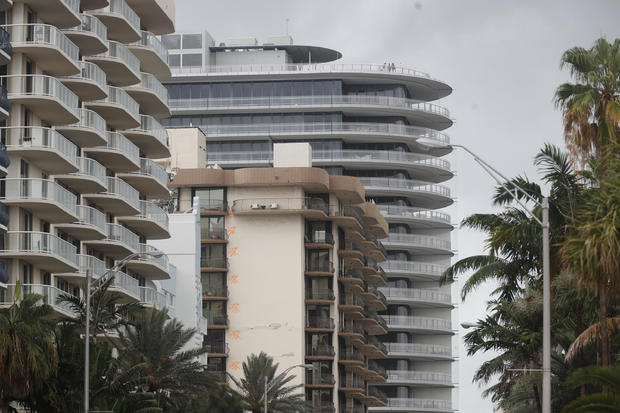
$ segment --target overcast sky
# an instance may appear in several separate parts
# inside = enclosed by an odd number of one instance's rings
[[[286,34],[286,17],[295,43],[324,46],[340,50],[346,63],[382,63],[386,61],[424,71],[450,84],[454,90],[453,94],[439,102],[449,108],[456,123],[447,131],[453,143],[464,144],[509,176],[525,173],[532,178],[536,175],[531,160],[544,142],[563,144],[561,115],[554,107],[552,100],[556,86],[569,78],[568,74],[559,70],[559,61],[563,51],[576,45],[588,47],[602,34],[609,39],[620,37],[620,0],[558,0],[554,1],[514,0],[227,0],[177,0],[177,31],[208,30],[218,43],[232,37],[254,36],[261,40],[268,36]],[[457,202],[451,212],[455,223],[471,213],[492,211],[489,201],[494,184],[466,154],[456,153],[451,159],[458,176],[451,183]],[[458,406],[461,412],[472,413],[493,412],[492,403],[481,398],[481,389],[471,382],[474,370],[487,356],[466,357],[461,343],[460,352]],[[490,288],[484,288],[459,306],[460,321],[474,321],[483,315]],[[460,230],[454,234],[459,258],[481,253],[483,239],[480,234]]]

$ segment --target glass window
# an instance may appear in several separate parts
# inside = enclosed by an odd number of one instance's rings
[[[202,54],[183,54],[183,65],[184,67],[193,66],[202,66]]]
[[[212,210],[223,210],[226,208],[225,201],[225,193],[224,188],[213,188],[209,189],[194,189],[194,196],[199,197],[200,207],[201,209]]]
[[[180,67],[180,55],[170,54],[169,57],[169,65],[172,67]]]
[[[181,47],[181,36],[177,34],[173,34],[171,35],[166,35],[162,36],[162,43],[169,49],[180,49]]]
[[[201,217],[201,238],[204,240],[220,240],[225,239],[225,228],[224,224],[225,222],[224,217],[220,216],[216,216],[214,217]]]
[[[185,34],[187,35],[183,35],[183,48],[186,49],[195,49],[202,48],[202,34]]]
[[[226,297],[226,290],[225,292],[226,285],[226,277],[225,273],[217,272],[211,273],[201,273],[201,280],[203,296],[211,296]]]

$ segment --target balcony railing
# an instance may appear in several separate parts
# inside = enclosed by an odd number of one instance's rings
[[[0,49],[5,52],[8,56],[12,56],[13,52],[13,47],[11,41],[11,37],[8,31],[2,27],[0,27]]]
[[[335,327],[334,321],[332,318],[322,317],[310,316],[312,317],[307,317],[306,322],[306,328],[325,329],[334,329]]]
[[[139,78],[140,70],[140,62],[138,58],[122,43],[110,40],[108,43],[108,51],[92,56],[95,57],[103,57],[112,59],[120,61],[129,67],[130,70],[132,71],[136,78]]]
[[[59,100],[73,112],[77,117],[78,107],[78,97],[70,90],[60,82],[57,78],[44,75],[8,75],[4,76],[0,76],[0,83],[4,86],[9,85],[10,94],[14,94],[36,96],[48,96]]]
[[[235,200],[232,205],[232,210],[235,212],[252,211],[259,211],[264,210],[268,211],[285,210],[292,210],[296,211],[309,210],[318,210],[324,212],[327,216],[329,213],[329,208],[327,203],[321,198],[309,198],[260,198]]]
[[[405,125],[386,123],[337,122],[326,122],[324,123],[283,123],[277,124],[273,123],[263,124],[235,125],[217,125],[201,124],[202,130],[209,136],[257,136],[290,135],[307,135],[322,134],[337,135],[346,134],[392,136],[408,138],[414,142],[420,139],[429,139],[445,145],[449,144],[449,136],[441,132],[431,129]]]
[[[10,112],[11,107],[11,103],[9,99],[8,98],[8,92],[6,88],[2,86],[0,86],[0,108],[1,108],[7,112]]]
[[[394,260],[389,260],[381,264],[381,266],[386,272],[411,274],[412,275],[427,275],[435,277],[440,277],[447,268],[447,266],[443,265],[419,262]]]
[[[312,152],[313,161],[327,161],[334,162],[351,161],[369,163],[399,163],[432,167],[448,171],[450,171],[450,163],[446,160],[440,158],[408,152],[391,151],[381,150],[376,151],[364,150],[321,150]]]
[[[139,251],[139,239],[138,235],[137,235],[121,225],[112,223],[108,223],[107,226],[108,231],[108,235],[107,240],[111,241],[120,242],[137,252]]]
[[[140,289],[138,280],[132,277],[121,271],[114,271],[114,279],[112,283],[112,287],[120,290],[132,296],[136,297],[140,297]]]
[[[114,177],[107,177],[107,190],[104,194],[113,195],[119,197],[123,199],[129,204],[136,209],[139,210],[140,207],[139,202],[139,195],[138,191],[122,180],[118,178]]]
[[[360,177],[359,177],[360,182],[366,187],[376,187],[388,189],[400,189],[413,192],[425,193],[450,198],[450,188],[441,185],[429,184],[425,184],[420,181],[406,179],[394,178]]]
[[[67,30],[86,32],[95,34],[98,38],[104,42],[106,42],[107,36],[107,27],[97,18],[88,14],[84,13],[80,15],[82,21],[80,25],[75,27]]]
[[[334,238],[332,234],[328,232],[324,231],[313,231],[310,235],[306,234],[305,242],[308,243],[329,244],[332,245],[334,244]]]
[[[380,288],[380,291],[383,292],[387,299],[405,299],[409,300],[444,304],[449,305],[451,304],[451,295],[437,291],[425,289],[401,288],[393,288]]]
[[[78,110],[80,120],[77,123],[65,126],[66,127],[80,128],[89,129],[97,132],[100,136],[105,137],[106,135],[106,122],[98,113],[88,109],[80,109]]]
[[[44,303],[70,316],[77,316],[69,303],[59,301],[59,298],[63,295],[70,295],[70,294],[51,285],[31,284],[21,284],[21,299],[27,295],[37,295],[41,296]],[[8,284],[0,296],[2,298],[0,305],[8,306],[16,302],[18,298],[16,294],[17,287],[16,284]]]
[[[84,61],[77,62],[80,69],[79,73],[66,78],[75,79],[81,79],[95,82],[101,89],[106,90],[107,86],[107,77],[105,72],[97,65],[93,63]]]
[[[388,408],[394,410],[396,409],[401,410],[405,409],[410,410],[420,410],[432,412],[453,412],[451,401],[447,400],[422,399],[412,398],[388,398]]]
[[[105,214],[94,208],[88,206],[78,205],[77,208],[78,223],[94,226],[100,229],[104,233],[108,232],[107,231],[106,219]]]
[[[391,232],[388,237],[388,238],[383,241],[387,244],[393,243],[394,244],[405,244],[414,247],[428,248],[446,250],[451,251],[451,241],[434,237],[422,235],[401,233],[395,233]]]
[[[451,217],[447,214],[439,211],[423,210],[414,207],[391,205],[377,205],[380,212],[385,216],[394,216],[421,220],[441,222],[447,224],[451,224]]]
[[[406,382],[426,384],[428,383],[433,384],[452,385],[452,378],[450,374],[441,373],[437,372],[419,371],[388,370],[388,382]]]
[[[370,335],[366,337],[367,343],[369,345],[371,345],[375,347],[380,351],[385,354],[388,354],[388,346],[382,342],[378,340],[375,336],[370,336]]]
[[[339,327],[339,331],[345,333],[351,333],[363,335],[365,334],[364,330],[362,326],[356,322],[350,321],[346,322],[344,322],[340,323]]]
[[[63,208],[73,215],[77,214],[76,208],[77,202],[77,197],[73,194],[55,182],[47,179],[29,178],[8,178],[4,180],[5,186],[5,196],[0,198],[6,200],[46,200],[58,203]]]
[[[159,257],[154,256],[148,254],[161,254],[162,252],[156,248],[150,245],[146,244],[140,243],[138,252],[145,254],[136,258],[136,260],[148,262],[155,264],[168,271],[169,265],[169,261],[168,257],[165,253]]]
[[[150,32],[142,30],[141,33],[141,39],[129,45],[142,46],[154,50],[159,57],[165,62],[168,63],[169,57],[168,49],[161,41],[157,36]]]
[[[11,150],[13,149],[17,150],[23,148],[38,148],[42,150],[53,150],[58,152],[72,163],[77,163],[77,146],[63,136],[55,130],[50,128],[30,126],[22,127],[4,127],[0,128],[0,135],[4,138],[7,143],[7,149]]]
[[[333,402],[329,401],[320,401],[318,402],[312,402],[312,404],[310,408],[310,413],[335,413],[335,408]]]
[[[139,287],[140,295],[140,301],[145,304],[153,307],[156,309],[161,310],[166,307],[166,297],[164,293],[156,290],[150,287]]]
[[[306,272],[317,272],[334,273],[334,268],[332,261],[323,260],[319,261],[315,260],[307,260],[306,265]]]
[[[206,268],[220,268],[224,269],[228,267],[228,263],[227,258],[219,257],[214,258],[212,257],[201,257],[201,267]]]
[[[105,98],[94,102],[99,102],[112,104],[120,106],[130,114],[134,118],[139,121],[139,104],[132,98],[123,89],[116,87],[108,86],[108,96]]]
[[[2,144],[0,144],[0,167],[7,169],[11,162],[9,155],[8,157],[6,145]]]
[[[228,318],[226,315],[220,314],[208,313],[206,317],[209,325],[226,326],[228,326],[229,322]]]
[[[160,100],[166,104],[168,104],[168,91],[164,85],[154,76],[150,73],[142,72],[140,75],[141,79],[140,83],[135,85],[131,86],[131,88],[141,88],[149,90],[153,92]]]
[[[421,317],[409,316],[383,315],[384,318],[389,328],[406,328],[428,330],[435,330],[451,332],[452,328],[451,321],[443,319]]]
[[[140,115],[140,120],[141,124],[139,127],[128,130],[130,131],[134,131],[154,136],[155,138],[165,146],[168,147],[168,135],[166,130],[156,119],[151,116],[147,115]]]
[[[306,385],[334,385],[335,383],[334,375],[330,373],[314,372],[314,371],[306,374]]]
[[[124,17],[136,31],[140,32],[140,19],[136,12],[127,4],[125,0],[109,0],[110,4],[106,7],[96,10],[98,11],[107,12],[113,14],[117,14]]]
[[[368,360],[367,367],[368,369],[373,371],[380,376],[386,379],[388,378],[388,373],[386,369],[374,360]]]
[[[104,262],[96,257],[89,255],[79,254],[77,255],[78,261],[78,273],[82,274],[86,274],[86,270],[90,270],[93,277],[96,278],[103,276],[107,271],[106,267]]]
[[[335,356],[335,350],[333,346],[328,344],[323,344],[319,345],[313,346],[308,346],[306,350],[306,356],[314,357],[318,357],[322,356],[327,357],[331,357]]]
[[[211,286],[203,286],[202,291],[203,298],[204,297],[227,297],[228,295],[228,291],[226,286],[213,287]]]
[[[306,300],[334,300],[335,298],[333,289],[329,288],[317,288],[319,289],[311,288],[306,288]]]
[[[78,157],[77,162],[79,168],[79,172],[71,173],[70,175],[84,176],[93,178],[100,182],[104,187],[107,185],[106,172],[106,168],[104,167],[98,162],[90,158]]]
[[[169,220],[168,215],[165,211],[155,204],[151,202],[141,200],[139,201],[140,207],[140,211],[139,215],[147,219],[154,221],[164,228],[168,230]]]
[[[340,377],[340,388],[355,388],[364,389],[366,388],[366,384],[364,380],[350,373]]]
[[[199,206],[202,211],[209,211],[226,212],[228,208],[226,201],[213,199],[199,199]]]
[[[339,297],[339,304],[342,305],[363,307],[365,306],[365,302],[364,301],[360,296],[341,293]]]
[[[449,346],[430,344],[408,343],[386,343],[387,350],[391,354],[408,354],[413,355],[417,354],[432,357],[432,356],[447,357],[451,357],[452,353]]]
[[[209,354],[213,353],[218,354],[228,354],[229,352],[229,347],[227,343],[223,342],[209,342],[204,345],[208,348],[208,352]]]
[[[363,282],[364,278],[363,274],[361,270],[362,269],[352,268],[351,269],[343,270],[340,271],[339,278],[350,278],[358,280]]]
[[[4,234],[4,242],[2,252],[36,253],[45,254],[49,254],[59,256],[77,267],[77,263],[76,247],[70,243],[50,233],[27,231],[10,231]]]
[[[168,183],[168,173],[158,164],[154,161],[150,159],[146,158],[139,158],[140,170],[132,173],[133,174],[143,175],[152,177],[159,182],[162,186],[167,187]]]
[[[123,154],[130,159],[134,163],[137,165],[140,165],[139,148],[135,145],[123,135],[117,132],[107,131],[107,138],[108,142],[105,146],[101,146],[98,148],[104,148],[111,149]]]
[[[60,30],[55,26],[43,24],[12,24],[3,26],[10,33],[12,43],[16,46],[21,44],[32,45],[50,45],[60,50],[68,57],[77,64],[79,57],[79,48]]]

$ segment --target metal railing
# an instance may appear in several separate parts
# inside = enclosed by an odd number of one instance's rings
[[[233,212],[250,211],[258,211],[265,210],[269,211],[282,210],[319,210],[328,215],[329,213],[329,208],[327,203],[321,198],[264,198],[242,199],[233,201],[232,208]]]
[[[311,300],[335,300],[334,290],[331,288],[306,288],[306,299]]]
[[[326,373],[318,371],[311,371],[306,373],[306,385],[335,385],[335,380],[334,375],[330,373]]]
[[[206,317],[209,325],[214,325],[227,326],[229,323],[228,317],[224,314],[220,314],[208,313]]]
[[[139,201],[140,207],[140,211],[139,215],[147,219],[154,221],[162,227],[167,230],[169,226],[169,218],[167,213],[157,205],[151,202],[141,200]]]
[[[151,116],[147,115],[140,115],[140,120],[141,124],[139,127],[128,130],[150,135],[154,137],[165,146],[168,147],[168,135],[166,130],[156,119]]]
[[[384,318],[389,328],[406,328],[430,330],[452,331],[452,326],[450,320],[423,317],[388,315],[383,315]]]
[[[434,114],[450,118],[450,114],[448,109],[439,105],[412,99],[384,96],[360,95],[318,95],[314,96],[283,96],[249,97],[203,98],[189,98],[173,99],[169,102],[172,109],[189,109],[202,110],[226,108],[253,108],[298,106],[365,106],[398,108]]]
[[[8,56],[12,56],[13,54],[13,47],[11,41],[11,37],[8,31],[2,27],[0,25],[0,49],[5,52]]]
[[[229,352],[229,347],[227,343],[225,342],[208,342],[204,344],[206,345],[204,346],[208,347],[208,353],[223,354],[228,354]]]
[[[140,301],[144,304],[152,306],[156,309],[161,310],[166,307],[166,297],[164,293],[149,287],[139,287],[140,297]]]
[[[327,244],[334,245],[334,239],[333,234],[325,231],[314,231],[308,236],[306,233],[305,240],[306,243],[312,243]]]
[[[105,234],[107,230],[105,214],[94,208],[88,206],[78,205],[77,208],[78,223],[82,224],[91,225],[101,229]]]
[[[116,14],[121,16],[126,19],[129,23],[136,31],[140,32],[140,19],[137,13],[127,4],[125,0],[109,0],[109,5],[105,7],[100,9],[94,10],[91,12],[106,12],[112,14]]]
[[[79,108],[78,113],[80,120],[76,123],[68,125],[62,126],[62,128],[78,128],[89,129],[93,130],[99,134],[103,139],[107,139],[106,134],[106,122],[98,113],[88,109]]]
[[[346,373],[340,377],[340,388],[357,388],[364,389],[366,388],[365,381],[361,378],[351,373]],[[347,360],[357,360],[353,359],[347,358]],[[361,360],[363,362],[363,355]],[[363,408],[361,411],[363,412]]]
[[[135,260],[139,261],[148,262],[155,264],[167,271],[169,267],[169,260],[167,255],[163,254],[162,256],[158,257],[151,255],[145,255],[148,254],[154,254],[161,253],[161,251],[154,247],[148,244],[140,243],[138,252],[145,254],[135,258]]]
[[[31,178],[7,178],[4,180],[5,188],[5,196],[0,197],[3,200],[45,200],[58,203],[64,209],[73,215],[77,215],[76,207],[77,205],[77,197],[73,194],[55,182],[47,179]]]
[[[353,333],[362,335],[366,335],[363,327],[355,321],[350,320],[340,323],[339,327],[339,331],[342,332],[349,333]],[[359,355],[361,356],[363,361],[363,356]]]
[[[161,41],[157,36],[150,32],[142,30],[141,33],[141,39],[128,45],[133,46],[140,46],[154,50],[157,55],[165,62],[168,63],[169,61],[169,57],[168,49]]]
[[[388,398],[388,408],[410,409],[417,410],[422,409],[425,411],[430,411],[449,412],[453,411],[451,401],[447,400],[421,399],[413,398]]]
[[[105,167],[95,160],[90,158],[78,157],[77,162],[79,168],[78,172],[71,173],[70,175],[83,176],[91,177],[97,180],[102,186],[107,187],[106,171]]]
[[[145,72],[140,73],[141,80],[139,84],[134,85],[129,88],[134,89],[140,88],[149,90],[153,92],[164,104],[168,105],[168,91],[164,85],[153,75],[149,73]]]
[[[421,275],[428,275],[436,277],[440,277],[447,268],[447,266],[443,265],[420,262],[393,260],[389,260],[382,263],[381,266],[387,273],[406,273],[414,275],[418,274]]]
[[[339,297],[339,304],[342,305],[363,307],[365,306],[365,302],[364,301],[360,296],[356,295],[347,294],[341,293]]]
[[[227,258],[223,257],[201,257],[201,267],[206,268],[219,268],[224,269],[228,268],[228,263]]]
[[[79,49],[61,30],[54,26],[45,24],[11,24],[2,26],[9,32],[13,46],[26,45],[50,45],[57,48],[69,58],[77,64],[79,57]]]
[[[331,357],[335,356],[335,350],[333,346],[329,344],[321,344],[313,346],[308,346],[306,350],[306,356],[322,356]]]
[[[207,124],[199,125],[207,136],[261,136],[296,135],[333,134],[337,135],[344,134],[351,134],[393,136],[412,139],[415,143],[416,139],[429,139],[444,144],[449,144],[449,136],[441,132],[427,128],[396,124],[388,123],[337,122],[311,122],[307,123],[279,123],[236,125],[211,125]]]
[[[89,255],[79,254],[77,255],[78,261],[78,273],[85,274],[86,270],[90,270],[93,278],[97,278],[103,276],[107,271],[106,267],[104,262],[96,257]]]
[[[398,298],[410,300],[446,304],[451,304],[451,295],[446,293],[425,289],[402,288],[380,287],[379,290],[389,299],[398,299]]]
[[[431,344],[409,343],[385,343],[388,351],[391,355],[400,354],[406,354],[413,355],[415,354],[429,356],[436,356],[451,357],[452,354],[450,346]]]
[[[79,15],[80,9],[80,0],[61,0],[70,10]]]
[[[228,290],[226,286],[215,287],[209,286],[207,287],[203,286],[202,291],[202,295],[206,297],[227,297],[228,295]]]
[[[311,152],[313,161],[325,161],[336,162],[349,161],[375,163],[403,163],[438,168],[446,171],[450,171],[450,164],[447,160],[435,157],[406,152],[382,150],[356,150],[345,149],[341,150],[319,150]]]
[[[35,284],[21,284],[21,299],[28,295],[38,295],[42,297],[42,301],[53,308],[57,309],[72,316],[77,316],[69,303],[59,301],[59,298],[63,295],[70,295],[70,294],[51,285]],[[16,291],[17,287],[16,284],[7,284],[5,289],[3,290],[2,299],[0,302],[1,305],[6,306],[11,305],[17,301]]]
[[[114,271],[114,278],[112,282],[111,287],[122,291],[132,296],[136,297],[140,297],[140,289],[138,280],[132,277],[121,271]]]
[[[0,128],[0,135],[4,138],[8,150],[26,148],[36,148],[48,150],[54,150],[58,152],[72,163],[77,165],[77,146],[63,136],[55,130],[50,128],[30,126],[4,127]]]
[[[335,329],[334,318],[323,317],[311,316],[306,318],[306,328],[327,329]]]
[[[368,346],[369,345],[371,345],[375,347],[380,351],[385,354],[388,354],[388,347],[384,343],[380,341],[374,336],[368,335],[366,338]]]
[[[361,183],[365,186],[368,191],[369,188],[394,189],[400,189],[413,192],[432,194],[450,198],[450,188],[441,185],[433,184],[425,184],[425,182],[406,179],[396,178],[364,177],[358,177]]]
[[[78,116],[78,97],[73,92],[60,82],[57,78],[44,75],[8,75],[0,77],[0,84],[4,85],[8,84],[9,98],[14,94],[32,96],[45,96],[57,99],[66,106],[69,111]]]
[[[452,378],[450,374],[436,372],[418,371],[388,370],[388,382],[399,382],[422,383],[437,384],[452,385]]]
[[[93,102],[105,103],[112,104],[120,106],[127,111],[129,115],[137,121],[140,119],[139,114],[139,104],[124,90],[120,88],[112,86],[108,86],[107,90],[108,96],[105,98]]]
[[[96,148],[102,148],[111,149],[123,154],[124,155],[137,165],[140,165],[139,148],[123,135],[117,132],[108,131],[106,134],[107,136],[107,141],[106,145],[99,146]]]
[[[390,233],[388,237],[383,241],[385,245],[396,244],[405,244],[411,246],[446,250],[451,251],[451,244],[450,240],[441,239],[436,237],[422,235],[401,233]]]
[[[339,276],[341,278],[354,278],[363,281],[364,277],[361,269],[360,269],[353,268],[345,270],[341,270]]]
[[[378,205],[377,206],[380,212],[385,216],[392,216],[439,222],[449,224],[451,223],[451,219],[450,215],[439,211],[424,210],[415,207],[392,205]]]
[[[132,173],[132,174],[143,175],[152,177],[159,182],[162,186],[167,187],[169,177],[167,172],[158,164],[154,161],[150,159],[146,158],[139,158],[140,170]]]
[[[140,62],[138,58],[123,44],[115,41],[109,40],[107,43],[108,47],[107,51],[94,55],[87,57],[90,58],[107,58],[116,60],[121,62],[127,66],[134,74],[138,79],[140,76]]]
[[[335,407],[333,402],[329,401],[320,401],[316,402],[312,402],[310,409],[310,413],[335,413]]]
[[[111,195],[122,198],[129,204],[137,210],[140,208],[139,201],[139,192],[131,186],[124,181],[118,178],[114,177],[107,177],[107,190],[103,194]]]
[[[81,21],[81,25],[65,30],[93,33],[101,40],[105,43],[107,39],[107,27],[96,17],[88,14],[82,13],[80,15]]]
[[[386,379],[388,378],[388,373],[386,369],[387,368],[385,368],[375,361],[371,359],[372,360],[368,360],[366,368],[373,371],[380,376]]]
[[[77,266],[77,262],[76,247],[70,243],[50,233],[29,231],[10,231],[4,234],[4,242],[2,252],[37,253],[55,255],[60,257],[74,265]]]
[[[327,260],[306,260],[306,265],[305,272],[319,272],[334,273],[334,267],[332,262]]]
[[[106,240],[109,241],[120,242],[125,245],[131,249],[137,252],[139,251],[139,236],[132,232],[128,229],[118,224],[111,223],[107,223],[107,236]]]
[[[93,63],[84,61],[77,62],[80,69],[80,73],[71,76],[67,76],[67,78],[74,79],[82,79],[92,81],[94,82],[103,89],[107,91],[107,77],[105,72],[97,65]]]
[[[208,223],[203,221],[201,224],[201,240],[227,240],[227,230],[223,227],[211,227]]]

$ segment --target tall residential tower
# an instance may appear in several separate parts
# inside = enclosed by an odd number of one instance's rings
[[[166,82],[173,117],[163,123],[170,128],[200,127],[206,136],[207,164],[225,168],[268,167],[274,164],[274,144],[285,142],[309,142],[312,148],[312,165],[321,167],[330,174],[357,177],[364,186],[366,201],[376,205],[389,224],[389,235],[383,242],[387,250],[387,261],[379,264],[387,277],[387,285],[378,289],[387,299],[387,308],[379,313],[389,329],[379,338],[385,343],[388,359],[379,361],[387,371],[387,381],[374,384],[388,397],[387,405],[370,407],[371,411],[426,412],[448,412],[453,410],[452,345],[453,326],[451,320],[453,308],[449,285],[440,286],[438,280],[453,255],[450,240],[451,218],[440,210],[453,203],[449,188],[441,184],[453,177],[449,163],[443,158],[450,150],[429,148],[417,141],[422,138],[448,144],[449,138],[442,131],[452,125],[448,110],[432,102],[448,95],[453,91],[448,85],[424,73],[390,64],[343,64],[336,61],[342,56],[339,52],[322,47],[295,45],[289,36],[272,37],[261,44],[254,38],[239,38],[217,43],[205,32],[165,35],[162,42],[169,47],[173,78]],[[232,308],[225,288],[218,300],[209,299],[209,307],[216,300],[223,318]],[[345,404],[346,410],[338,404],[338,411],[364,411],[364,406]],[[377,263],[367,256],[362,258],[364,266],[374,267]],[[338,297],[338,305],[347,305],[346,298]],[[338,392],[348,392],[342,383],[338,383]],[[230,362],[223,358],[221,366],[230,367]]]

